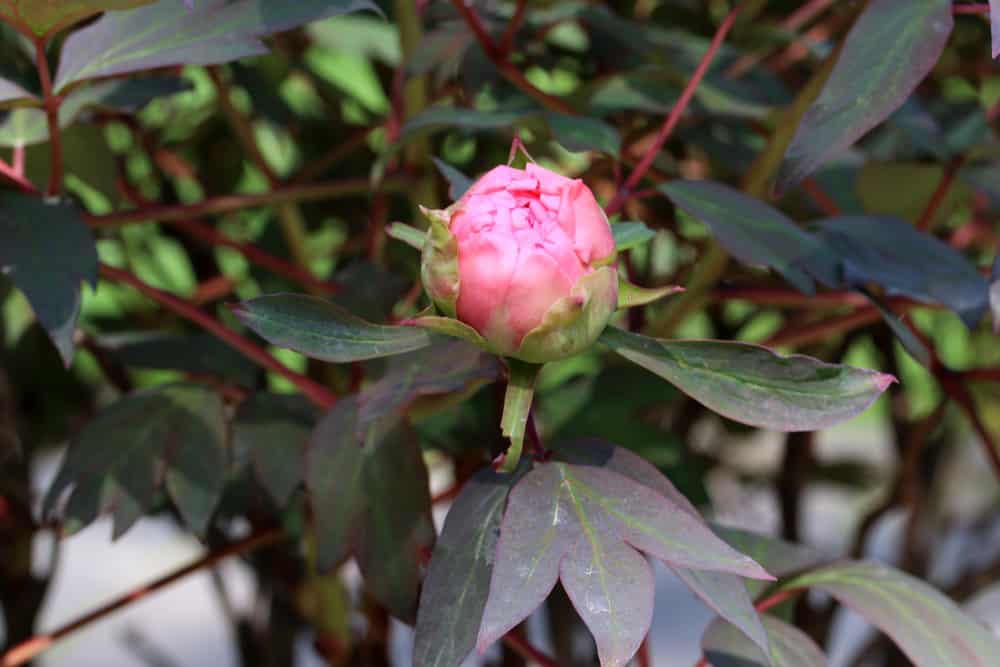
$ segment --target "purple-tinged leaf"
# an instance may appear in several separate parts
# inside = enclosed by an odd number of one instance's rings
[[[666,340],[650,338],[609,326],[601,335],[600,341],[625,358],[662,377],[693,398],[718,413],[735,421],[780,431],[818,430],[853,418],[868,408],[895,380],[892,376],[874,371],[827,363],[802,355],[782,356],[763,346],[724,341]]]
[[[80,310],[81,281],[97,287],[98,259],[94,240],[78,209],[68,203],[49,203],[39,198],[7,191],[0,193],[0,275],[4,275],[25,294],[38,319],[52,340],[67,367],[72,360],[74,349],[73,337]]]
[[[787,189],[814,171],[828,159],[846,149],[902,105],[937,62],[952,30],[953,20],[950,0],[923,0],[919,2],[900,2],[896,0],[872,0],[858,19],[846,38],[839,58],[819,97],[803,118],[785,155],[785,161],[778,178],[779,190]]]
[[[786,588],[809,588],[824,591],[858,613],[889,636],[917,667],[941,667],[945,665],[968,667],[989,667],[995,665],[1000,654],[1000,641],[975,620],[968,616],[952,601],[926,583],[900,571],[876,562],[848,562],[829,566],[801,576],[788,583]]]
[[[127,10],[151,3],[156,0],[0,0],[0,19],[12,25],[25,34],[33,38],[46,36],[95,14],[112,10]]]
[[[571,549],[561,561],[559,571],[560,580],[575,609],[593,635],[602,666],[626,666],[637,651],[651,624],[653,612],[655,584],[651,567],[645,557],[625,542],[593,539],[584,531],[588,539],[581,539],[575,548]]]
[[[295,489],[303,480],[303,458],[310,433],[317,419],[316,409],[300,395],[258,393],[253,395],[240,405],[233,426],[233,438],[238,460],[246,461],[253,469],[257,479],[280,507],[286,505]]]
[[[738,576],[726,573],[695,570],[672,566],[671,568],[681,581],[718,614],[736,626],[751,640],[766,651],[768,646],[766,634],[748,592],[748,581]],[[703,521],[702,517],[684,495],[661,473],[652,465],[629,450],[596,440],[584,440],[558,445],[557,452],[560,458],[573,463],[595,466],[621,474],[659,493],[698,520]],[[761,562],[770,574],[777,574]]]
[[[0,78],[0,102],[4,102],[24,98],[35,98],[35,96],[16,83],[7,79]]]
[[[772,206],[729,187],[709,181],[675,181],[659,186],[660,191],[679,208],[695,219],[707,225],[724,248],[736,258],[748,264],[765,265],[775,269],[800,291],[811,294],[815,291],[814,276],[827,283],[835,279],[836,257],[819,241]]]
[[[124,534],[142,514],[152,510],[168,492],[188,526],[203,535],[225,486],[228,456],[223,405],[216,391],[203,386],[178,384],[162,386],[136,393],[121,399],[86,425],[70,448],[60,470],[45,499],[45,514],[51,516],[59,499],[68,488],[72,489],[63,511],[64,529],[71,532],[90,524],[101,512],[112,511],[114,538]]]
[[[76,81],[174,65],[204,65],[219,64],[267,52],[259,37],[290,29],[314,20],[366,9],[380,12],[371,0],[239,0],[204,0],[189,8],[179,5],[176,0],[160,0],[155,4],[130,11],[109,12],[94,23],[72,34],[64,44],[55,85],[57,91]]]
[[[989,0],[990,12],[990,19],[992,39],[992,57],[997,58],[1000,54],[1000,0]]]
[[[735,549],[751,557],[770,573],[780,579],[828,563],[831,559],[807,546],[788,542],[765,535],[726,526],[712,525],[713,531]],[[753,580],[744,580],[753,595],[761,593],[767,584]]]
[[[826,656],[810,637],[797,628],[769,615],[763,615],[763,623],[770,643],[770,658],[766,657],[758,646],[750,642],[736,627],[721,619],[716,619],[708,628],[702,638],[702,650],[711,667],[765,667],[769,665],[776,667],[826,667],[828,663]]]
[[[388,356],[419,350],[431,344],[432,337],[421,328],[415,327],[376,325],[360,319],[345,309],[320,298],[297,294],[273,294],[256,298],[236,305],[231,309],[239,319],[263,338],[274,345],[291,349],[313,358],[338,363],[343,363]]]
[[[486,604],[501,521],[510,490],[521,476],[517,474],[499,474],[488,468],[481,471],[467,482],[449,510],[442,532],[437,542],[423,586],[415,631],[413,667],[446,667],[460,664],[475,648],[476,638]]]
[[[389,362],[389,369],[383,377],[363,391],[359,399],[361,419],[365,423],[397,413],[419,399],[427,399],[454,394],[466,394],[500,378],[502,370],[498,359],[463,341],[445,338],[422,350],[392,358]]]
[[[435,535],[430,513],[430,496],[427,471],[419,449],[397,418],[360,423],[357,397],[351,396],[340,400],[320,422],[310,438],[306,459],[306,483],[313,505],[317,551],[317,570],[327,573],[353,552],[372,594],[398,618],[411,623],[415,618],[424,552],[432,549]]]
[[[899,294],[927,303],[939,303],[956,312],[967,326],[972,328],[979,322],[989,307],[988,282],[963,255],[947,244],[901,220],[888,216],[845,216],[819,221],[817,235],[840,257],[842,285],[849,287],[863,287],[872,283],[883,286],[889,294]]]
[[[599,644],[598,652],[613,664],[625,664],[632,655],[625,655],[627,648],[637,649],[649,627],[645,604],[625,602],[614,593],[618,587],[633,590],[648,574],[646,561],[632,558],[613,545],[621,542],[673,565],[733,573],[755,578],[771,579],[762,568],[718,539],[698,518],[652,489],[615,472],[591,466],[552,462],[535,466],[512,490],[502,524],[488,600],[477,642],[480,651],[504,635],[545,600],[559,578],[564,559],[572,552],[582,561],[566,567],[575,602]],[[594,580],[585,586],[581,574]]]

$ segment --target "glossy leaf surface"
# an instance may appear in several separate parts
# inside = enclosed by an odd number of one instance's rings
[[[813,277],[818,275],[831,281],[834,277],[835,257],[816,239],[776,209],[763,202],[724,185],[707,181],[674,181],[659,188],[675,205],[710,228],[713,234],[728,251],[743,262],[773,267],[801,292],[812,293],[815,287]]]
[[[740,422],[781,431],[815,430],[828,427],[856,416],[869,407],[895,379],[879,372],[822,362],[802,355],[781,356],[764,347],[736,342],[663,340],[650,338],[609,326],[599,340],[619,354],[669,381],[679,389],[721,415]]]
[[[770,576],[757,564],[728,547],[688,511],[653,490],[615,472],[595,467],[554,462],[538,465],[512,490],[503,520],[488,600],[477,644],[481,650],[506,633],[543,602],[559,578],[563,580],[578,612],[595,636],[603,665],[624,665],[636,651],[649,626],[653,607],[650,566],[635,550],[641,550],[672,565],[701,568],[766,579]]]
[[[313,358],[338,363],[342,363],[395,355],[420,349],[431,344],[431,336],[421,328],[378,325],[367,322],[338,306],[320,298],[297,294],[273,294],[243,302],[232,308],[234,314],[245,324],[270,343],[291,349]]]
[[[116,10],[126,10],[149,4],[156,0],[0,0],[0,19],[13,25],[26,34],[34,36],[44,36],[101,12]]]
[[[460,664],[474,649],[481,619],[486,605],[500,525],[509,492],[520,475],[498,474],[487,468],[479,472],[467,482],[449,510],[442,532],[437,542],[424,583],[418,612],[414,643],[414,667],[441,667]]]
[[[267,52],[259,37],[292,28],[314,20],[365,9],[379,11],[370,0],[299,0],[293,3],[280,0],[240,0],[230,3],[225,0],[198,0],[190,10],[174,0],[160,0],[156,4],[125,12],[110,12],[91,25],[72,34],[64,44],[55,86],[58,91],[76,81],[179,64],[196,65],[219,64]]]
[[[849,562],[830,566],[802,576],[786,584],[790,588],[807,587],[824,591],[861,615],[889,636],[917,667],[937,667],[943,665],[959,665],[970,667],[987,667],[994,664],[1000,652],[1000,641],[978,622],[965,614],[955,603],[924,582],[900,571],[876,562]]]
[[[895,0],[872,0],[859,17],[846,38],[839,58],[819,97],[805,115],[785,155],[785,162],[779,175],[779,188],[787,188],[816,170],[828,159],[848,148],[902,105],[937,62],[952,30],[953,22],[950,0],[928,0],[900,3]]]

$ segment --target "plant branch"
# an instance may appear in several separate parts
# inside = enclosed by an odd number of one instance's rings
[[[22,193],[38,195],[39,191],[33,183],[24,177],[23,170],[19,169],[16,160],[14,165],[9,164],[0,158],[0,176],[4,177],[17,187]],[[15,148],[15,159],[17,154],[18,149]],[[23,156],[23,148],[21,152]]]
[[[0,667],[15,667],[26,663],[50,648],[58,641],[78,630],[154,593],[200,570],[214,566],[224,559],[278,543],[286,537],[281,529],[272,529],[252,535],[244,539],[211,552],[199,559],[171,573],[131,591],[111,602],[49,633],[38,635],[10,649],[0,659]]]
[[[508,58],[513,48],[516,34],[522,25],[526,15],[527,4],[527,0],[518,0],[514,15],[508,24],[500,41],[499,52],[504,59]]]
[[[681,95],[662,125],[653,143],[647,150],[637,166],[633,170],[623,186],[619,188],[606,210],[609,216],[619,212],[631,194],[650,168],[666,142],[679,122],[682,115],[687,108],[703,78],[742,9],[746,3],[739,3],[726,17],[717,30],[710,44]]]
[[[464,0],[451,0],[453,4],[475,36],[487,56],[505,78],[513,85],[548,109],[570,115],[575,115],[579,112],[574,107],[564,100],[544,92],[529,81],[520,70],[511,63],[500,47],[496,44],[479,17],[472,8],[467,5]]]
[[[997,443],[978,413],[973,397],[960,374],[951,373],[946,371],[940,379],[943,387],[948,396],[958,404],[966,415],[981,441],[986,457],[993,469],[996,479],[1000,482],[1000,451]]]
[[[61,131],[59,119],[59,113],[62,99],[54,93],[51,73],[46,52],[46,41],[38,37],[35,41],[36,57],[36,65],[42,89],[44,106],[47,117],[51,158],[48,188],[48,195],[53,196],[58,194],[62,188],[64,169]]]
[[[219,215],[251,208],[276,205],[292,202],[306,202],[350,196],[368,196],[372,183],[367,179],[351,179],[306,185],[285,186],[268,192],[256,194],[226,195],[207,199],[193,204],[149,206],[103,215],[89,216],[88,221],[94,227],[112,227],[131,223],[153,221],[165,222],[183,220],[210,215]],[[400,181],[385,181],[381,187],[386,191],[393,191],[403,188]]]
[[[916,223],[916,229],[924,231],[929,230],[935,216],[949,193],[959,171],[965,163],[965,157],[960,155],[952,158],[945,164],[941,178],[935,190],[921,216]]]
[[[331,407],[337,400],[336,396],[324,387],[311,379],[286,367],[262,347],[228,328],[219,321],[186,301],[147,284],[128,272],[102,264],[100,268],[100,275],[105,279],[129,285],[141,293],[169,310],[198,325],[238,350],[248,358],[264,368],[280,375],[291,382],[306,396],[318,406],[325,409]]]
[[[504,636],[503,641],[513,650],[525,659],[533,662],[544,667],[559,667],[558,663],[535,647],[520,635],[514,632],[510,632]]]
[[[952,13],[957,15],[964,14],[984,14],[988,15],[990,12],[990,5],[981,3],[979,4],[969,4],[953,5],[952,9]]]

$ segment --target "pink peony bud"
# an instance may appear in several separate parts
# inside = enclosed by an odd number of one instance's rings
[[[433,224],[424,248],[423,279],[426,288],[440,310],[474,328],[496,353],[538,363],[571,356],[592,344],[606,325],[617,305],[617,281],[615,244],[606,216],[583,181],[567,178],[530,163],[524,170],[499,165],[479,179],[460,200],[444,211],[425,211]]]

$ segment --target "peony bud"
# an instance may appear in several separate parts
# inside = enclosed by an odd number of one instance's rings
[[[440,311],[476,329],[492,352],[538,364],[567,357],[588,348],[599,336],[617,307],[618,284],[615,245],[608,219],[583,181],[566,178],[531,163],[523,170],[500,165],[483,176],[455,204],[443,211],[424,211],[432,223],[424,245],[422,275],[426,289]]]

